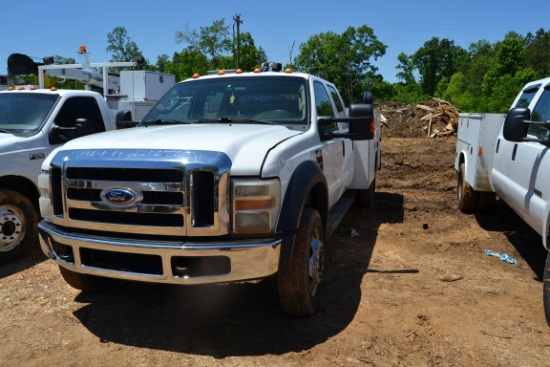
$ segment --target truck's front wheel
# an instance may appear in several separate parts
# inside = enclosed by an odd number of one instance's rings
[[[546,260],[545,267],[543,275],[543,301],[545,316],[548,325],[550,326],[550,252],[549,252]]]
[[[37,227],[38,221],[38,216],[32,202],[25,196],[17,192],[9,190],[0,190],[0,264],[5,264],[10,262],[22,255],[24,251],[31,246],[38,244],[38,231]]]
[[[471,213],[476,209],[478,201],[478,192],[474,190],[471,186],[465,179],[465,164],[461,163],[459,168],[458,177],[457,187],[458,197],[458,208],[464,213]]]
[[[100,290],[105,287],[105,279],[91,275],[83,274],[72,271],[65,268],[61,266],[59,266],[60,273],[66,282],[72,287],[79,290],[92,292]]]
[[[324,234],[321,218],[317,211],[309,208],[304,208],[297,233],[292,261],[288,268],[279,274],[278,279],[278,285],[281,307],[287,314],[298,317],[309,316],[316,312],[319,304],[319,287],[322,277],[324,258],[324,252],[323,248]]]

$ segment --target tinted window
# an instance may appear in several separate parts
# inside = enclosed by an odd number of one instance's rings
[[[534,109],[532,115],[532,120],[540,122],[550,121],[550,91],[545,89]],[[547,137],[549,132],[548,129],[542,126],[530,125],[528,129],[528,134],[534,135],[540,138]]]
[[[528,107],[530,103],[534,97],[537,91],[540,86],[540,84],[538,85],[532,86],[524,90],[520,98],[514,107]]]
[[[345,115],[345,108],[341,98],[339,94],[335,88],[331,86],[328,86],[328,88],[335,104],[336,105],[337,113],[339,117],[344,117]]]

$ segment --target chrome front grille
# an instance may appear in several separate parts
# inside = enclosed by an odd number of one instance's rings
[[[211,236],[227,234],[229,222],[228,208],[230,159],[224,153],[207,151],[123,150],[113,149],[109,150],[69,150],[59,152],[51,162],[52,198],[54,217],[53,222],[62,226],[90,230],[137,234],[185,236]]]

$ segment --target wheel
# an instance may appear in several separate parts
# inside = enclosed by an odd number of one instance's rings
[[[464,163],[461,163],[458,174],[457,193],[458,191],[458,208],[464,213],[472,213],[476,209],[478,202],[478,192],[473,189],[465,180],[465,174]]]
[[[16,259],[20,256],[31,246],[38,246],[38,215],[31,201],[25,196],[17,192],[9,190],[0,190],[0,264],[6,264]]]
[[[78,273],[67,269],[61,266],[59,266],[60,273],[66,282],[72,287],[79,290],[92,292],[101,290],[105,288],[106,284],[104,279],[96,276],[85,274]]]
[[[284,312],[290,315],[298,317],[310,316],[317,311],[319,302],[319,286],[322,278],[324,259],[324,252],[323,247],[324,233],[321,218],[317,211],[309,208],[305,208],[301,218],[299,227],[297,231],[295,244],[291,264],[278,277],[278,288],[281,306]]]
[[[369,208],[370,207],[374,204],[375,186],[375,181],[374,179],[368,189],[362,190],[357,190],[357,198],[361,207],[365,208]]]

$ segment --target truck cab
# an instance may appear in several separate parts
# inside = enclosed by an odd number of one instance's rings
[[[37,226],[39,216],[38,201],[39,196],[37,179],[40,172],[41,165],[48,154],[61,145],[75,138],[114,129],[115,125],[105,102],[99,94],[94,92],[58,90],[12,90],[0,92],[0,264],[12,261],[19,256],[30,246],[38,243]]]

